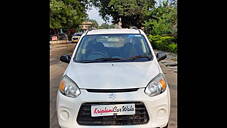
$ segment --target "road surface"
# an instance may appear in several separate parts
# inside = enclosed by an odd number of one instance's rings
[[[57,92],[56,94],[59,84],[59,83],[66,68],[68,64],[64,63],[59,61],[60,56],[63,55],[68,54],[72,54],[73,50],[74,50],[75,44],[58,44],[54,45],[51,45],[50,48],[50,128],[60,128],[58,124],[57,118],[56,107],[56,98]],[[168,67],[165,66],[164,63],[160,63],[162,69],[166,76],[168,83],[170,87],[171,99],[171,113],[170,117],[169,126],[168,128],[177,128],[177,103],[177,90],[176,92],[177,86],[177,79],[176,72],[172,69]]]

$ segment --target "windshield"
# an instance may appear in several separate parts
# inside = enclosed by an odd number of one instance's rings
[[[137,34],[109,34],[107,35],[88,35],[84,36],[79,46],[78,47],[74,60],[76,62],[88,63],[91,62],[106,62],[121,61],[121,62],[125,61],[129,62],[140,61],[148,61],[153,59],[152,55],[149,47],[143,35]]]

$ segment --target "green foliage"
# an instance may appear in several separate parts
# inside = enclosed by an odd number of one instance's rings
[[[107,21],[109,20],[109,16],[112,16],[113,20],[111,22],[115,24],[119,22],[121,18],[122,26],[123,28],[133,26],[140,28],[144,22],[145,15],[145,11],[149,10],[150,8],[154,7],[155,1],[156,0],[91,0],[92,3],[97,7],[99,7],[100,11],[99,11],[104,20]]]
[[[175,1],[172,1],[172,3],[167,2],[169,1],[164,1],[157,7],[153,8],[153,9],[146,12],[146,20],[144,24],[144,26],[146,34],[152,34],[148,36],[148,37],[153,47],[160,50],[167,51],[175,53],[177,52],[177,46],[176,42],[177,34],[177,12],[176,5]]]
[[[155,49],[166,51],[167,51],[175,53],[177,52],[177,46],[176,42],[173,41],[175,41],[175,37],[171,36],[167,36],[153,35],[149,35],[148,38],[151,43],[152,47]]]
[[[161,35],[165,34],[172,35],[176,37],[177,33],[177,14],[176,3],[168,3],[168,1],[163,1],[163,2],[161,5],[154,9],[146,12],[146,20],[144,24],[145,30],[145,32],[148,34],[157,35]],[[152,17],[156,17],[155,19]]]
[[[79,25],[83,20],[86,16],[86,6],[87,0],[51,0],[50,3],[50,27],[51,29],[68,28],[78,27]]]
[[[169,49],[170,52],[177,53],[177,44],[171,43],[173,44],[170,44],[168,45]]]

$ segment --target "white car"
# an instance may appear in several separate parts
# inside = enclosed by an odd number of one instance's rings
[[[67,55],[61,56],[60,60],[69,64],[60,83],[57,96],[57,113],[59,125],[63,128],[88,128],[92,127],[97,128],[147,128],[168,127],[168,124],[170,112],[170,93],[168,85],[164,75],[159,65],[158,61],[166,58],[165,53],[159,53],[155,54],[149,41],[144,32],[138,29],[101,29],[88,31],[82,35],[72,55],[73,56]]]

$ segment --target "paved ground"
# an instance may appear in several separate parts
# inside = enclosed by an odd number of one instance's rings
[[[50,48],[50,128],[60,128],[57,121],[56,104],[56,94],[61,77],[65,70],[67,66],[67,64],[59,61],[59,59],[61,55],[70,54],[74,51],[73,50],[75,44],[66,44],[62,45],[58,44],[60,45],[52,45]]]
[[[56,94],[60,80],[61,80],[62,75],[64,72],[67,66],[67,64],[59,61],[59,59],[61,55],[70,54],[73,52],[74,46],[76,44],[59,44],[57,45],[51,45],[50,48],[50,128],[60,128],[57,121],[56,104]],[[168,83],[170,87],[171,99],[171,112],[169,126],[168,128],[177,128],[177,90],[176,92],[177,86],[177,77],[176,75],[177,71],[177,67],[169,67],[164,65],[168,65],[168,63],[172,63],[176,62],[176,55],[168,53],[168,58],[160,63],[162,69],[166,76]]]

